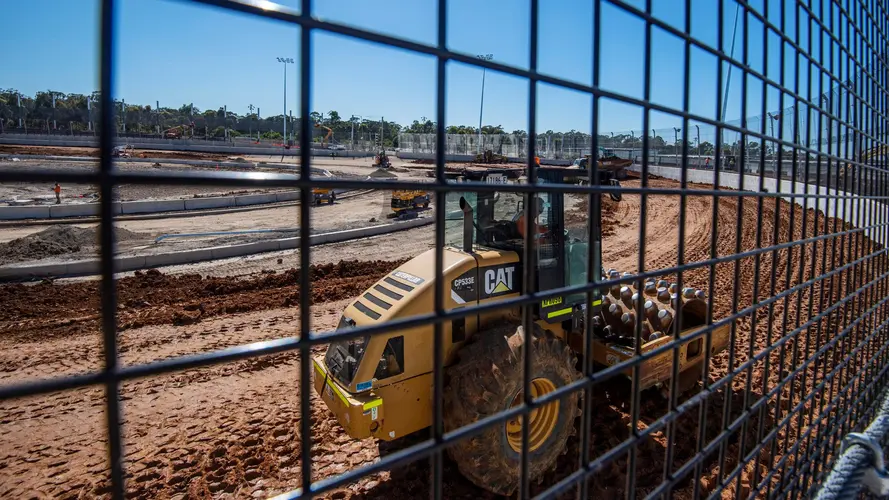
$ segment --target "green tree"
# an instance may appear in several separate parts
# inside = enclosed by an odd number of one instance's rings
[[[747,158],[758,158],[760,154],[760,143],[755,141],[751,141],[747,143],[747,148],[745,154]]]

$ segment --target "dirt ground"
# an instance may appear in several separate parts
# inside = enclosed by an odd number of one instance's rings
[[[125,451],[128,495],[134,498],[260,498],[295,488],[300,485],[299,397],[312,397],[313,479],[327,478],[375,461],[378,455],[374,442],[351,440],[316,396],[298,393],[299,356],[288,353],[134,381],[121,387],[125,420]],[[120,355],[124,364],[140,363],[299,334],[297,253],[291,252],[129,274],[118,282]],[[0,497],[42,496],[65,498],[107,497],[104,403],[102,387],[0,402]],[[102,368],[97,280],[61,280],[55,283],[0,286],[0,384],[79,373]],[[695,455],[699,429],[708,443],[744,411],[746,391],[756,398],[773,390],[778,382],[825,343],[826,332],[843,330],[859,307],[869,308],[871,296],[862,296],[818,329],[809,329],[766,356],[709,396],[703,424],[697,406],[641,444],[635,456],[636,495],[644,495],[660,485],[669,441],[675,470]],[[714,218],[712,197],[691,196],[686,200],[685,262],[709,259],[713,240],[717,257],[815,235],[849,229],[849,225],[797,207],[782,201],[720,198]],[[714,319],[723,318],[787,288],[877,250],[874,244],[857,234],[715,266]],[[423,228],[376,238],[313,249],[312,329],[321,332],[334,329],[346,303],[406,258],[432,247],[432,228]],[[789,332],[845,293],[852,275],[865,272],[872,280],[886,259],[859,265],[737,321],[731,350],[713,357],[709,381],[715,382],[772,344],[785,329]],[[818,358],[819,369],[809,366],[727,439],[724,464],[719,463],[718,448],[706,457],[698,485],[686,477],[676,485],[674,498],[692,498],[695,486],[708,495],[738,463],[804,396],[819,384],[838,361],[824,354]],[[630,436],[630,386],[624,379],[615,379],[596,386],[593,399],[591,457],[600,456]],[[602,257],[606,268],[634,271],[638,262],[640,197],[626,194],[622,203],[607,204]],[[646,269],[674,266],[678,260],[679,204],[666,196],[650,196],[646,221]],[[388,472],[374,474],[327,496],[331,498],[428,498],[428,466],[421,463],[409,466],[407,475],[396,479]],[[733,498],[736,484],[745,498],[814,419],[804,417],[776,430],[755,463],[747,463],[725,494]],[[599,499],[624,497],[628,457],[620,456],[592,477],[590,486]],[[461,477],[449,459],[445,465],[445,498],[492,498]],[[655,391],[643,393],[638,427],[642,430],[667,412],[668,402]],[[572,440],[566,455],[531,493],[538,493],[576,469],[579,443]],[[827,397],[848,381],[873,349],[869,343],[849,369],[821,389]],[[685,284],[708,290],[708,267],[683,273]],[[651,181],[654,186],[676,186],[671,181]],[[795,457],[788,457],[786,468],[794,467]],[[780,487],[781,473],[770,480]]]
[[[199,212],[190,217],[126,220],[116,221],[116,227],[127,231],[128,238],[118,240],[118,254],[123,256],[165,253],[223,245],[239,244],[269,239],[295,237],[301,233],[299,226],[300,205],[290,205],[243,212],[239,211],[224,213]],[[67,260],[95,258],[98,253],[97,224],[79,224],[75,225],[22,225],[0,229],[0,264],[30,262],[57,262]],[[389,211],[390,191],[357,191],[342,194],[333,205],[323,204],[312,209],[312,233],[332,232],[376,225],[386,223],[385,214]],[[74,230],[91,231],[93,238],[79,239],[77,245],[60,245],[55,241]],[[265,231],[260,233],[197,236],[201,233],[232,232],[238,231]],[[161,235],[196,235],[168,238],[156,241]],[[29,247],[34,251],[20,251]]]

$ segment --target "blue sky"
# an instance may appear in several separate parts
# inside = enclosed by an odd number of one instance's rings
[[[190,101],[203,110],[227,104],[230,111],[246,114],[248,103],[261,107],[262,115],[279,114],[283,107],[283,69],[276,56],[299,58],[299,29],[294,26],[172,0],[122,0],[118,2],[117,97],[135,103],[177,107]],[[435,118],[435,59],[317,31],[313,39],[313,110],[391,120],[404,124],[422,117]],[[98,1],[92,0],[32,0],[7,4],[3,12],[19,22],[8,23],[0,36],[4,47],[20,47],[0,53],[0,87],[17,89],[27,94],[46,89],[85,93],[97,88]],[[471,54],[492,53],[498,62],[528,67],[529,6],[527,0],[449,0],[448,44],[451,49]],[[593,2],[540,0],[539,71],[583,83],[592,83]],[[429,44],[436,43],[436,0],[316,0],[314,14],[321,19],[372,29]],[[602,10],[601,85],[606,89],[642,99],[643,85],[643,21],[606,1]],[[509,131],[527,128],[528,83],[522,79],[490,71],[486,72],[484,124],[502,126]],[[667,32],[655,27],[652,40],[652,101],[681,109],[682,105],[684,42]],[[584,94],[542,84],[538,89],[538,131],[590,130],[590,97]],[[482,70],[451,62],[447,75],[447,124],[478,124]],[[690,111],[715,118],[717,59],[698,48],[692,48]],[[733,0],[692,0],[691,32],[694,37],[717,47],[717,1],[724,1],[727,51],[736,6]],[[750,66],[779,79],[778,37],[770,33],[768,69],[763,67],[763,26],[751,19],[747,39]],[[605,130],[642,129],[642,109],[603,99],[600,126]],[[653,15],[682,30],[684,21],[684,1],[653,0]],[[726,119],[741,117],[740,72],[734,72]],[[298,68],[289,66],[287,86],[288,108],[298,114]],[[748,95],[748,115],[761,113],[762,85],[752,80]],[[778,0],[751,0],[751,5],[761,12],[768,1],[771,19],[778,24],[782,2]],[[671,127],[680,123],[672,116],[652,112],[652,127]],[[777,91],[767,92],[769,109],[777,109]],[[740,20],[736,56],[740,60],[743,48]],[[39,17],[42,29],[36,30],[30,21]],[[787,85],[792,87],[792,70],[786,69]],[[295,8],[299,0],[278,0]],[[642,9],[644,0],[626,2]],[[795,36],[791,16],[787,35]]]

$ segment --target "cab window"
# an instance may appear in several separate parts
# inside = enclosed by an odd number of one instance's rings
[[[588,257],[589,233],[588,218],[589,196],[581,194],[566,194],[564,198],[565,202],[565,215],[564,219],[565,231],[565,239],[564,252],[566,281],[567,286],[586,284],[588,275],[587,263]]]
[[[398,375],[404,373],[404,344],[403,335],[389,339],[387,343],[382,355],[374,376],[378,380],[380,380]]]

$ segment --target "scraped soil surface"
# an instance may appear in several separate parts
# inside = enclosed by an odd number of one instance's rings
[[[578,195],[569,195],[567,199],[565,217],[565,224],[566,228],[585,228],[588,219],[589,197]],[[617,219],[618,203],[609,197],[605,196],[601,198],[601,235],[603,239],[613,235],[615,231],[616,227],[620,225],[621,221]]]
[[[809,459],[825,460],[834,451],[815,441],[799,457],[790,449],[813,424],[817,434],[844,432],[841,425],[826,425],[825,418],[842,416],[821,409],[839,393],[835,408],[845,411],[852,402],[839,389],[867,374],[866,364],[887,336],[866,337],[873,327],[865,312],[885,295],[886,260],[879,247],[860,231],[715,265],[712,291],[709,266],[683,272],[683,284],[712,292],[715,320],[860,258],[864,260],[740,318],[732,333],[732,348],[713,357],[708,371],[711,384],[737,373],[707,396],[703,422],[696,404],[666,426],[660,426],[634,448],[635,496],[642,497],[661,485],[665,463],[672,474],[696,456],[696,450],[724,436],[703,454],[698,475],[693,466],[681,472],[673,489],[675,498],[692,498],[696,495],[761,496],[790,487],[794,473]],[[313,480],[330,477],[376,461],[379,453],[374,442],[351,440],[316,396],[299,393],[299,355],[285,353],[128,382],[122,386],[127,492],[133,498],[262,498],[300,486],[301,476],[300,396],[311,397]],[[143,363],[251,342],[299,335],[299,270],[289,270],[238,278],[144,272],[118,281],[118,341],[122,364]],[[638,196],[625,195],[622,203],[608,204],[603,252],[604,266],[634,272],[639,260],[639,224],[645,219],[645,269],[667,268],[677,264],[679,228],[684,227],[685,262],[694,262],[822,234],[855,230],[847,224],[782,201],[722,197],[714,206],[713,197],[688,196],[683,226],[677,198],[650,195],[645,218]],[[108,496],[104,389],[94,388],[0,402],[0,497],[49,496],[63,498]],[[98,370],[103,365],[97,282],[47,283],[0,287],[0,384]],[[312,267],[312,330],[331,331],[348,301],[398,265],[400,261],[345,261]],[[631,386],[622,378],[597,384],[592,398],[590,457],[597,458],[631,437]],[[327,495],[332,498],[428,498],[428,466],[424,460],[401,471],[376,473]],[[589,479],[593,498],[623,498],[630,456],[621,452]],[[444,462],[444,498],[494,498],[461,477],[452,461]],[[644,432],[669,410],[669,401],[653,390],[642,394],[637,429]],[[576,470],[580,441],[574,440],[541,485],[531,485],[534,495]],[[810,326],[805,323],[860,286],[870,287]],[[845,369],[833,372],[847,353],[861,342]],[[749,416],[743,412],[763,395],[769,395]],[[676,187],[676,182],[657,180],[651,186]],[[837,347],[815,354],[832,339]],[[861,317],[867,320],[860,330],[852,323]],[[695,390],[678,398],[679,405],[695,394]]]

